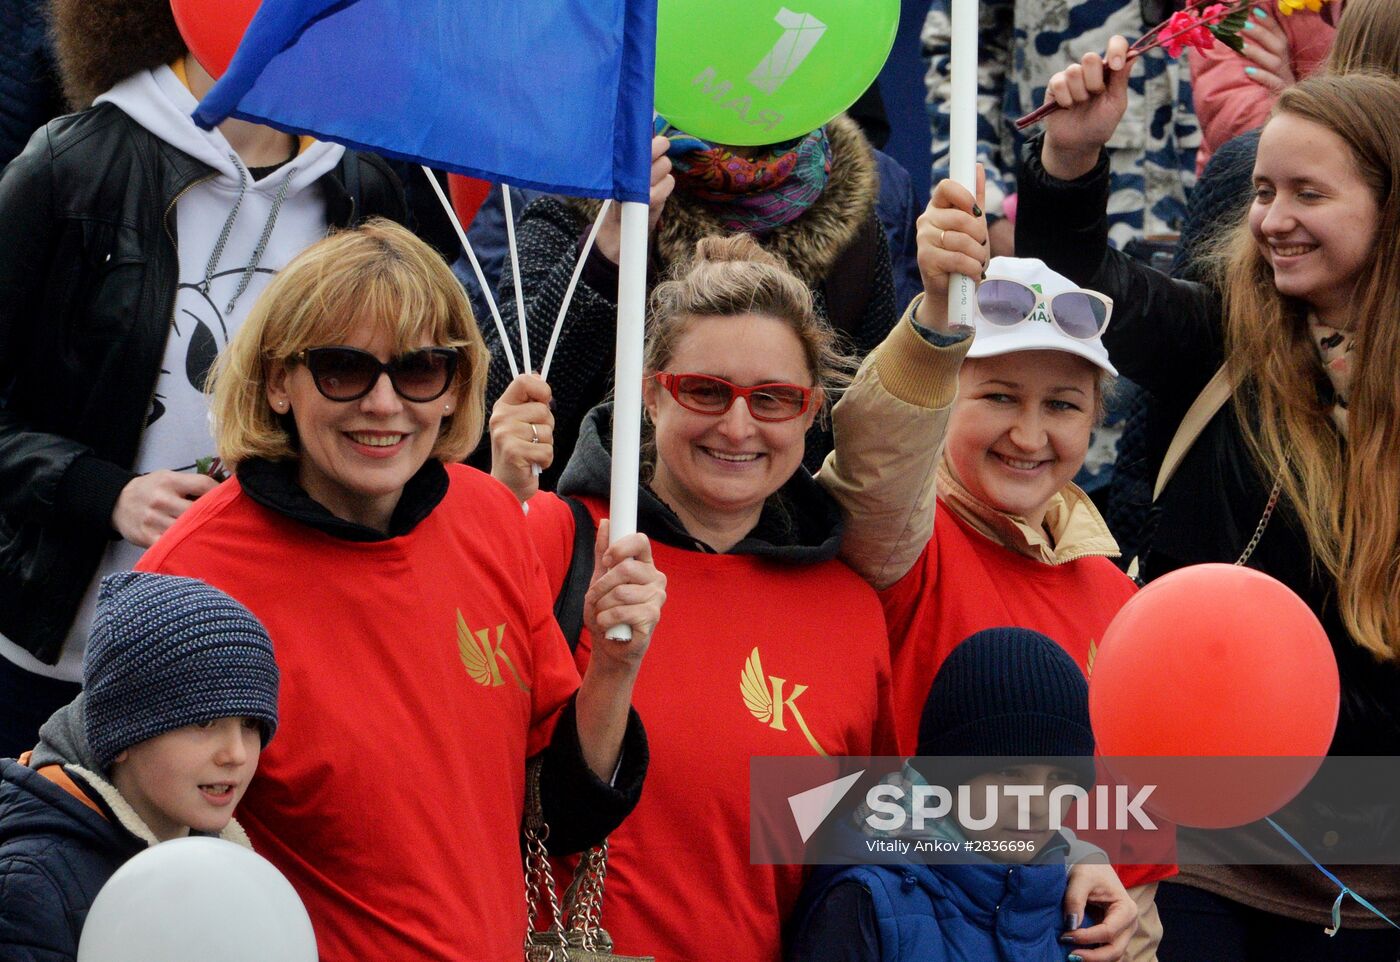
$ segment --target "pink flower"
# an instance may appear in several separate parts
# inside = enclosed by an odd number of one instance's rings
[[[1188,47],[1200,50],[1208,50],[1214,46],[1215,39],[1206,25],[1207,21],[1194,17],[1186,11],[1178,11],[1170,17],[1161,33],[1162,38],[1160,42],[1170,56],[1177,57]],[[1213,5],[1212,10],[1223,5]]]
[[[1217,24],[1226,18],[1232,12],[1231,8],[1222,3],[1217,3],[1207,7],[1202,12],[1200,21],[1204,24]]]

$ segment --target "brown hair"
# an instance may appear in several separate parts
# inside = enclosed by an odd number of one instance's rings
[[[764,250],[751,236],[742,233],[726,236],[708,236],[698,241],[695,256],[680,266],[671,278],[657,286],[650,297],[649,327],[644,363],[646,375],[664,370],[692,322],[706,318],[756,314],[787,322],[801,341],[810,377],[829,396],[848,380],[852,362],[842,351],[833,329],[816,313],[811,291],[778,257]]]
[[[266,394],[270,365],[286,362],[306,347],[340,343],[365,325],[377,325],[390,333],[399,351],[415,350],[425,338],[435,345],[457,348],[462,354],[455,383],[449,392],[456,402],[456,413],[444,420],[432,455],[444,461],[462,460],[474,448],[482,433],[488,356],[463,289],[439,255],[405,228],[378,217],[357,228],[338,232],[308,247],[273,279],[214,366],[206,389],[212,394],[216,446],[221,458],[231,466],[250,458],[286,460],[298,457],[297,446],[283,419],[272,412]]]
[[[1394,180],[1400,165],[1400,81],[1377,74],[1316,75],[1284,91],[1274,111],[1314,122],[1341,137],[1379,206],[1372,259],[1355,286],[1349,315],[1356,320],[1353,375],[1345,443],[1331,422],[1328,385],[1307,327],[1307,305],[1278,293],[1271,268],[1244,222],[1234,230],[1218,279],[1224,301],[1227,362],[1232,378],[1254,402],[1236,407],[1243,433],[1266,476],[1281,478],[1283,491],[1299,515],[1315,557],[1336,581],[1341,616],[1353,639],[1381,659],[1400,657],[1400,377],[1400,246],[1393,242],[1400,232],[1400,196]]]
[[[139,71],[169,64],[186,54],[186,46],[176,26],[169,0],[50,0],[51,33],[63,90],[71,109],[80,110],[89,106],[94,99],[120,81]]]
[[[1400,75],[1400,4],[1393,0],[1347,0],[1325,66],[1326,70],[1333,73],[1346,73],[1362,70],[1372,70],[1395,76]]]

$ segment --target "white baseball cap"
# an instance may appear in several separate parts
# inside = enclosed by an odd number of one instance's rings
[[[1063,276],[1051,270],[1040,259],[1005,257],[994,257],[989,263],[984,284],[997,280],[1014,281],[1041,295],[1024,319],[1017,322],[997,324],[985,319],[979,306],[974,312],[976,328],[974,339],[967,356],[971,358],[990,357],[1025,351],[1042,350],[1060,351],[1080,356],[1114,377],[1118,374],[1100,337],[1078,338],[1066,334],[1050,315],[1050,300],[1059,294],[1086,291]],[[1112,301],[1105,295],[1089,292],[1096,296],[1082,307],[1098,309],[1098,298],[1102,298],[1104,309],[1111,314]]]

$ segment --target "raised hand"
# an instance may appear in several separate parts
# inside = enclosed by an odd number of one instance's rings
[[[953,181],[945,179],[935,187],[931,201],[918,220],[916,234],[916,254],[925,294],[915,318],[921,327],[939,331],[947,330],[947,300],[951,274],[961,274],[977,279],[983,275],[990,257],[989,231],[982,205],[985,199],[985,172],[979,164],[976,199],[967,189]]]
[[[1276,94],[1296,82],[1291,63],[1287,37],[1279,23],[1265,14],[1261,16],[1256,9],[1246,22],[1246,28],[1240,35],[1244,43],[1242,53],[1251,63],[1243,67],[1245,75],[1251,80]]]
[[[1129,71],[1128,43],[1121,35],[1110,39],[1105,56],[1090,52],[1081,61],[1054,75],[1047,86],[1046,100],[1056,102],[1062,109],[1051,114],[1045,119],[1046,133],[1041,155],[1042,163],[1048,173],[1059,179],[1071,180],[1090,172],[1097,162],[1100,151],[1113,135],[1126,109]]]
[[[527,501],[538,491],[538,473],[551,465],[554,457],[553,438],[555,422],[549,404],[552,394],[549,385],[535,373],[518,375],[506,389],[493,407],[489,423],[492,450],[491,475],[506,485],[522,502]]]
[[[648,230],[655,230],[665,204],[675,187],[675,179],[672,173],[672,163],[666,155],[670,142],[667,137],[657,136],[652,139],[652,155],[648,226]],[[620,263],[621,215],[621,205],[613,202],[604,218],[595,242],[596,250],[614,264]]]

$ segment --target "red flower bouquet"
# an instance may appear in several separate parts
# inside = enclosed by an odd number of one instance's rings
[[[1189,48],[1209,50],[1218,41],[1238,52],[1242,50],[1243,41],[1239,35],[1245,24],[1251,7],[1259,0],[1233,0],[1229,4],[1216,0],[1192,0],[1185,8],[1147,32],[1129,48],[1124,69],[1128,69],[1133,59],[1153,49],[1164,48],[1169,56],[1176,57]],[[1034,111],[1018,119],[1015,123],[1017,130],[1024,130],[1060,108],[1054,101],[1049,101]]]

